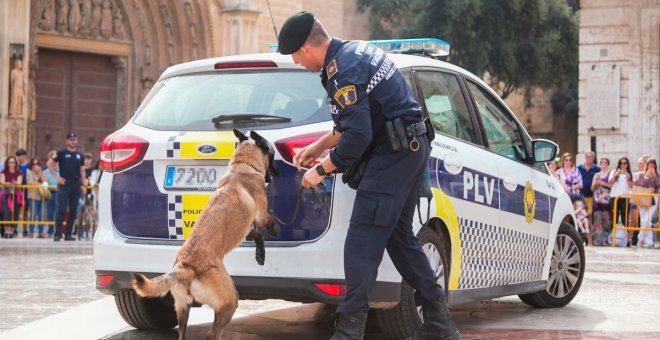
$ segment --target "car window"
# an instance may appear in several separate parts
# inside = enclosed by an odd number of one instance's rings
[[[474,143],[476,143],[476,136],[474,127],[463,95],[457,79],[455,75],[440,72],[430,71],[420,71],[416,73],[424,100],[424,103],[432,124],[436,131]]]
[[[268,71],[261,70],[208,73],[184,75],[165,79],[157,83],[148,98],[135,115],[134,123],[146,127],[159,130],[176,130],[180,131],[201,130],[215,130],[211,120],[218,115],[249,114],[260,114],[280,116],[290,118],[291,122],[256,121],[242,124],[262,128],[281,128],[329,120],[331,116],[325,102],[327,95],[320,83],[318,74],[302,71]]]
[[[479,86],[473,83],[468,81],[468,86],[472,94],[483,123],[485,132],[490,149],[495,152],[506,157],[520,161],[524,161],[526,158],[525,150],[519,126],[514,118],[487,92]]]

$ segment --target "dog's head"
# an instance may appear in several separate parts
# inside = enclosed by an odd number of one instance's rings
[[[257,155],[253,150],[256,148],[246,147],[241,147],[244,143],[250,139],[247,136],[237,129],[233,129],[235,135],[239,140],[240,143],[236,150],[234,157],[238,157],[247,158],[258,162],[265,168],[265,183],[270,183],[272,176],[276,176],[280,173],[277,165],[274,161],[274,149],[269,142],[254,131],[250,131],[250,136],[259,151]],[[252,164],[256,166],[258,164]]]

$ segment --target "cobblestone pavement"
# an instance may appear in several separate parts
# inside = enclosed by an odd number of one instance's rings
[[[452,308],[452,314],[465,339],[660,339],[660,259],[660,249],[588,247],[585,279],[578,295],[567,307],[556,309],[537,309],[528,307],[516,297],[508,297],[460,306]],[[34,339],[38,338],[73,339],[176,339],[176,330],[165,332],[138,331],[126,325],[116,311],[113,299],[96,291],[94,285],[92,246],[89,241],[55,243],[51,240],[18,239],[4,240],[0,241],[0,255],[4,260],[0,269],[0,310],[4,311],[0,323],[0,339]],[[278,300],[240,301],[239,308],[222,339],[327,339],[331,334],[327,319],[319,319],[321,304],[304,305]],[[203,339],[210,326],[213,316],[209,308],[194,308],[190,318],[189,339]],[[364,339],[380,340],[384,337],[372,329]]]

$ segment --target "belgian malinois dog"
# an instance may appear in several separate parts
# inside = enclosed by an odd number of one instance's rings
[[[257,228],[265,228],[274,235],[274,220],[268,212],[267,196],[264,181],[269,182],[272,176],[279,174],[274,159],[274,150],[266,140],[253,131],[250,134],[251,140],[241,132],[234,128],[234,133],[240,141],[230,162],[226,174],[222,177],[216,190],[199,216],[194,228],[176,256],[173,268],[169,273],[150,279],[141,274],[135,274],[131,284],[140,296],[147,297],[164,296],[169,290],[175,301],[174,307],[177,315],[180,340],[184,340],[190,308],[194,301],[211,306],[215,312],[214,322],[207,339],[220,339],[224,329],[231,319],[238,305],[238,294],[232,280],[223,263],[224,256],[243,242],[248,235],[255,240],[257,248],[256,259],[262,266],[265,256],[263,237]]]

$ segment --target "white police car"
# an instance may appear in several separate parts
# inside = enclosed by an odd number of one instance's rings
[[[355,193],[336,176],[325,181],[326,190],[300,191],[301,175],[291,163],[295,152],[333,128],[319,76],[295,65],[290,57],[272,53],[214,58],[168,67],[129,123],[104,139],[100,149],[104,172],[99,193],[99,227],[93,242],[98,290],[115,296],[120,315],[133,327],[145,329],[171,328],[177,324],[171,298],[149,299],[139,298],[130,287],[131,274],[137,272],[153,276],[169,271],[174,258],[226,168],[236,144],[232,129],[255,130],[276,145],[280,174],[268,186],[269,206],[277,220],[277,236],[266,235],[266,265],[256,264],[253,243],[248,240],[226,257],[225,263],[236,284],[241,299],[281,299],[305,302],[339,303],[345,293],[342,251]],[[433,193],[429,201],[422,199],[415,228],[441,285],[447,290],[449,305],[516,294],[526,303],[538,307],[559,307],[568,304],[578,292],[584,275],[585,259],[570,200],[543,163],[556,157],[556,144],[542,140],[532,140],[501,99],[481,79],[456,66],[426,57],[389,53],[390,58],[399,67],[437,131],[428,170]],[[372,308],[387,337],[401,338],[411,334],[422,323],[414,302],[412,289],[404,284],[386,253],[374,288]],[[448,46],[440,40],[375,41],[386,52],[406,50],[430,54],[447,54]]]

